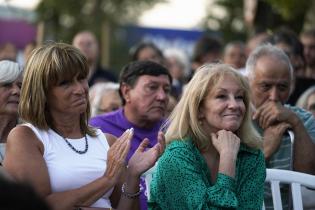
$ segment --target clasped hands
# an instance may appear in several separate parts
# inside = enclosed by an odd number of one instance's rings
[[[298,118],[294,112],[284,106],[279,102],[268,101],[262,105],[257,109],[253,115],[253,120],[256,120],[259,126],[264,130],[263,134],[264,142],[263,141],[265,158],[269,159],[272,154],[279,148],[282,138],[282,137],[286,130],[294,128],[297,124]]]

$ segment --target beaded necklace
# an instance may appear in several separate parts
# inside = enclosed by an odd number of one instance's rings
[[[85,136],[85,149],[83,150],[79,150],[74,147],[67,139],[68,138],[66,138],[54,129],[52,129],[55,133],[62,137],[66,143],[71,149],[72,150],[77,153],[80,154],[85,154],[88,150],[88,146],[89,148],[87,137],[85,134],[84,138]]]
[[[86,134],[85,136],[85,149],[83,150],[79,150],[74,147],[66,138],[59,134],[65,141],[70,148],[75,152],[79,154],[85,154],[88,150],[88,142]]]

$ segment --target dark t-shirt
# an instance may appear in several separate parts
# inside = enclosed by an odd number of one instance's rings
[[[291,95],[290,96],[287,102],[287,104],[293,105],[293,107],[296,103],[298,99],[304,91],[310,87],[310,86],[315,85],[315,79],[307,78],[303,78],[297,77],[296,80],[295,88]]]
[[[94,73],[91,77],[89,81],[89,86],[91,86],[97,82],[103,82],[105,81],[116,82],[118,81],[116,76],[115,74],[111,72],[111,70],[103,68],[99,65],[98,65]]]

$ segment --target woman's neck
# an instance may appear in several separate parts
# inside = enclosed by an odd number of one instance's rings
[[[0,127],[0,143],[6,143],[7,137],[9,133],[17,124],[17,116],[9,115],[0,115],[1,120]]]
[[[64,137],[71,138],[81,138],[82,136],[82,132],[80,126],[80,116],[76,116],[72,117],[73,116],[68,116],[54,115],[53,118],[52,129],[60,135]]]

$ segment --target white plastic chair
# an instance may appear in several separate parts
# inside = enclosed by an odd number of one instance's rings
[[[274,210],[283,210],[282,205],[280,191],[280,183],[289,184],[291,187],[292,198],[293,204],[293,209],[296,210],[301,210],[303,209],[301,189],[301,186],[309,187],[315,189],[315,176],[303,173],[288,170],[276,169],[267,169],[267,175],[265,183],[266,182],[267,182],[271,184],[271,189],[273,202]],[[265,210],[265,208],[263,205],[263,210]]]

